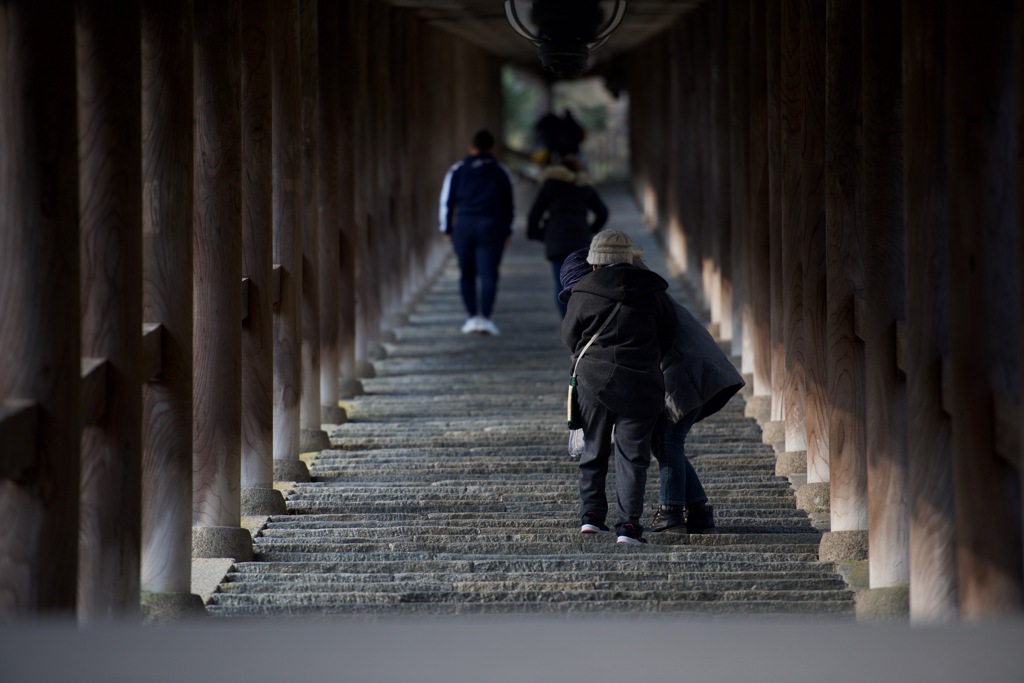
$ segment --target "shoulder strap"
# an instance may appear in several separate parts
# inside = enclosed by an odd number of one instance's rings
[[[603,331],[622,305],[622,301],[619,301],[599,328],[586,344],[575,361],[572,374],[575,376],[577,366],[585,353]]]

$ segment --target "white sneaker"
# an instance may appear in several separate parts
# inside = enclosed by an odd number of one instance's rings
[[[465,334],[473,333],[481,331],[481,319],[478,315],[467,318],[460,331]]]
[[[488,318],[479,317],[479,324],[480,326],[477,331],[494,336],[498,336],[500,332],[496,325]]]

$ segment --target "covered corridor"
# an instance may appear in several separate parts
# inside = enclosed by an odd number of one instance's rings
[[[193,0],[96,2],[7,0],[0,7],[0,509],[0,613],[14,619],[58,615],[86,624],[140,619],[145,609],[205,610],[191,573],[198,560],[252,560],[253,536],[244,519],[287,515],[291,483],[310,479],[309,453],[329,452],[379,384],[378,370],[403,366],[388,358],[422,293],[444,281],[450,248],[436,233],[439,180],[477,128],[503,129],[500,68],[507,61],[535,69],[535,51],[506,27],[499,2]],[[631,198],[641,214],[637,226],[747,376],[750,390],[735,423],[759,431],[775,479],[796,483],[795,507],[820,529],[818,561],[864,567],[857,609],[920,623],[1020,619],[1024,605],[1021,403],[1024,212],[1024,8],[1010,0],[982,3],[846,0],[660,2],[631,0],[619,41],[607,44],[593,71],[631,100]],[[504,324],[506,345],[534,311]],[[558,412],[559,388],[546,400]]]

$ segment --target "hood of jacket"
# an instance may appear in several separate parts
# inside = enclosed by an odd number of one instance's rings
[[[616,301],[623,301],[629,298],[648,296],[668,290],[668,283],[660,276],[652,271],[627,264],[616,264],[595,270],[578,281],[572,288],[573,293],[584,292]]]
[[[540,178],[540,183],[550,180],[556,180],[579,186],[586,186],[590,184],[589,178],[585,173],[579,172],[574,172],[562,165],[556,165],[545,168],[542,172]]]

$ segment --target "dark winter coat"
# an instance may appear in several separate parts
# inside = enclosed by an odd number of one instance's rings
[[[441,232],[452,235],[458,223],[483,227],[502,237],[511,236],[513,216],[513,194],[511,174],[492,154],[483,152],[467,157],[451,167],[444,178],[439,205],[439,225]]]
[[[588,246],[593,235],[602,229],[608,218],[608,209],[596,191],[590,184],[585,174],[574,172],[562,165],[548,167],[541,175],[542,184],[528,214],[527,229],[527,239],[544,241],[547,259],[559,259],[576,250]],[[588,211],[594,214],[594,222],[588,222]]]
[[[663,409],[665,398],[661,359],[673,343],[678,322],[671,298],[666,294],[668,283],[654,272],[624,263],[598,269],[577,282],[573,289],[561,330],[562,341],[575,358],[619,302],[624,303],[580,361],[576,369],[579,391],[592,394],[608,409],[628,417],[643,417],[657,414]]]
[[[698,321],[683,305],[673,301],[678,322],[673,345],[662,360],[665,382],[665,401],[667,416],[673,423],[680,421],[684,416],[699,408],[697,422],[718,411],[745,383],[741,375],[703,324]]]

